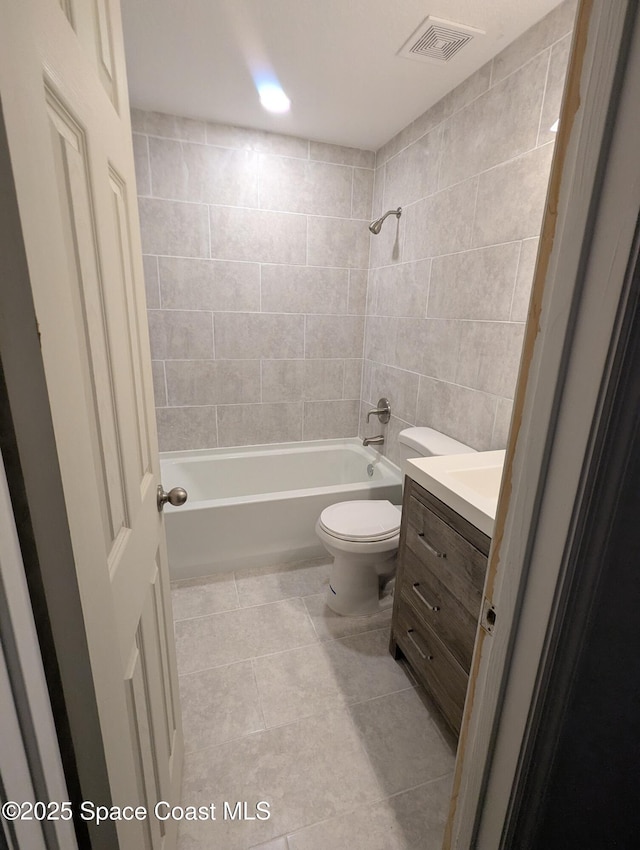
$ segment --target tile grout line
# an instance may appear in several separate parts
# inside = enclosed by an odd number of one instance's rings
[[[205,135],[205,141],[200,141],[196,139],[187,138],[183,135],[169,135],[139,130],[131,128],[131,135],[145,135],[150,138],[197,146],[217,148],[242,153],[250,153],[282,159],[291,159],[340,166],[346,168],[357,167],[369,170],[374,170],[373,166],[340,161],[336,159],[320,159],[316,157],[311,157],[310,146],[316,140],[309,140],[294,136],[286,136],[287,139],[296,139],[305,143],[308,150],[304,156],[290,153],[282,153],[269,150],[231,144],[223,144],[209,141]],[[362,148],[356,148],[345,145],[336,145],[336,147],[343,148],[348,151],[354,151],[367,153],[375,155],[375,151]],[[270,135],[280,135],[265,131]],[[172,113],[161,113],[170,116]],[[148,110],[139,110],[145,112]]]
[[[241,605],[239,593],[236,583],[236,594],[238,602],[238,607],[220,610],[194,616],[195,617],[174,618],[174,624],[212,617],[222,614],[227,614],[237,611],[245,611],[260,607],[264,607],[268,605],[274,605],[298,599],[303,603],[305,614],[308,616],[315,631],[313,620],[306,604],[305,600],[310,599],[324,594],[318,593],[311,594],[304,596],[289,596],[279,599],[266,602],[259,602],[248,605]],[[336,638],[330,638],[324,641],[318,636],[319,642],[324,643],[332,642],[336,640],[343,640],[372,632],[382,631],[388,627],[386,625],[376,627],[340,636]],[[193,585],[183,585],[186,587],[193,586],[197,586],[197,583]],[[235,577],[235,572],[228,573]],[[195,581],[188,579],[189,582]],[[258,657],[267,657],[265,656],[255,656]],[[266,653],[269,655],[274,653]]]
[[[266,716],[264,711],[264,707],[261,690],[258,683],[254,661],[256,660],[253,658],[250,659],[252,674],[258,700],[258,705],[263,725],[263,730],[267,730]]]
[[[185,679],[191,677],[198,676],[202,674],[217,670],[223,670],[228,668],[235,667],[249,663],[253,660],[250,656],[249,658],[240,659],[235,661],[231,661],[225,664],[200,670],[181,673],[177,674],[179,679]]]
[[[317,643],[322,643],[322,641],[314,622],[308,607],[305,601],[305,599],[310,597],[298,597],[301,599],[308,621],[311,625]],[[327,582],[329,580],[327,576]],[[318,593],[313,595],[319,595]]]
[[[466,250],[467,251],[478,250],[473,248],[474,241],[474,237],[476,226],[476,218],[478,201],[480,184],[480,178],[478,174],[476,181],[476,188],[474,202],[473,213],[471,217],[471,223],[469,237],[469,245]],[[461,254],[466,252],[462,251]]]
[[[150,146],[149,135],[145,135],[146,145],[146,149],[147,165],[149,177],[149,197],[154,197],[153,190],[153,181],[151,167]]]
[[[545,46],[522,64],[515,68],[506,75],[497,80],[493,80],[495,56],[491,61],[490,80],[489,87],[471,100],[449,114],[416,138],[410,141],[385,159],[380,165],[384,165],[392,159],[396,157],[430,133],[439,128],[454,116],[460,113],[489,92],[493,88],[506,80],[522,69],[537,58],[547,50],[551,49],[573,31],[573,28],[555,41]],[[385,147],[402,134],[406,127],[390,139],[376,151],[376,169],[377,167],[377,154]],[[438,105],[439,101],[415,119],[417,121]],[[446,94],[441,100],[448,96]],[[448,94],[453,94],[454,90]]]
[[[352,706],[361,705],[398,694],[417,690],[416,686],[409,686],[400,690],[378,696],[356,703],[347,703],[339,705],[314,713],[297,717],[284,723],[270,726],[266,725],[266,718],[263,717],[265,724],[263,729],[254,730],[238,736],[202,747],[190,752],[194,753],[198,753],[218,748],[250,737],[259,734],[271,732],[275,730],[279,730],[339,712],[345,715],[357,733],[357,729],[349,710]],[[192,673],[181,674],[180,678],[205,672],[222,669],[219,666],[201,671],[195,671]],[[254,659],[250,658],[242,660],[226,666],[234,666],[238,664],[250,662],[252,667],[252,671],[254,671],[253,662],[261,657]],[[429,722],[432,723],[438,734],[441,737],[436,725],[432,720],[426,707],[423,707]],[[262,706],[260,692],[256,680],[256,685],[260,702],[261,710]],[[365,749],[367,760],[375,774],[375,769],[368,758],[368,754]],[[358,742],[364,749],[364,745],[359,736],[357,734]],[[450,745],[444,739],[442,739],[448,750]],[[435,781],[442,776],[430,781]],[[425,784],[429,783],[420,783],[420,785]]]
[[[278,650],[262,655],[249,656],[209,667],[191,671],[179,672],[179,676],[183,676],[194,675],[212,670],[219,669],[252,660],[261,660],[284,654],[314,647],[320,647],[343,641],[364,635],[368,635],[377,631],[382,631],[387,629],[375,629],[342,637],[325,640],[318,638],[308,643],[301,644],[296,646]],[[411,683],[405,688],[401,688],[398,692],[411,689],[415,689],[415,685]],[[228,613],[231,611],[244,610],[248,609],[230,609],[229,612],[219,612],[222,613]],[[384,694],[377,697],[373,697],[369,699],[377,699],[388,694]],[[359,702],[365,702],[370,700],[363,700]],[[357,702],[348,704],[359,704]]]
[[[162,290],[160,278],[160,274],[159,261],[160,257],[157,255],[146,255],[148,256],[152,256],[155,262],[156,276],[156,283],[159,309],[163,309],[163,303]],[[156,309],[147,307],[147,313],[149,309]],[[143,256],[143,263],[144,261],[144,254]]]
[[[287,650],[279,650],[275,652],[257,656],[251,655],[231,661],[226,661],[223,663],[195,670],[178,671],[179,676],[183,676],[203,673],[208,671],[221,669],[230,666],[234,664],[271,657]],[[299,645],[291,649],[302,649],[318,645],[320,641],[314,640],[310,642]],[[245,609],[233,609],[236,610],[247,610]]]
[[[453,770],[422,783],[386,796],[373,799],[371,801],[357,805],[345,811],[339,812],[294,830],[285,834],[285,838],[296,836],[304,831],[330,822],[339,818],[344,818],[352,815],[361,810],[365,810],[375,806],[376,807],[393,799],[441,781],[453,775]],[[254,849],[259,850],[260,844]]]
[[[513,321],[513,309],[517,287],[524,246],[524,240],[521,240],[516,267],[509,312],[509,317],[510,321]]]
[[[351,167],[351,188],[350,211],[351,213],[350,218],[353,219],[355,218],[354,213],[354,194],[355,178],[355,167]]]
[[[495,445],[495,440],[498,412],[499,401],[497,398],[495,401],[495,406],[493,418],[493,425],[491,431],[490,441],[489,446],[491,450]]]
[[[166,360],[161,360],[162,365],[164,382],[165,396],[167,402],[166,406],[169,407],[169,400],[168,387],[166,367]]]
[[[281,729],[301,721],[309,720],[313,718],[321,717],[327,714],[337,711],[349,711],[350,708],[357,706],[365,705],[369,702],[393,696],[410,691],[416,691],[419,686],[408,683],[407,687],[374,696],[369,698],[356,701],[346,701],[340,704],[327,708],[302,715],[282,723],[275,724],[264,728],[273,729]]]
[[[378,266],[374,267],[371,271],[380,271],[388,269],[394,269],[410,265],[471,253],[484,251],[539,238],[539,236],[534,234],[513,239],[508,239],[501,242],[496,242],[457,251],[451,251],[440,254],[435,254],[411,260],[405,260],[399,263],[390,263],[386,265]],[[420,318],[419,316],[406,318]],[[374,313],[369,315],[378,315]]]
[[[359,222],[363,224],[368,224],[368,219],[360,218],[355,218],[350,215],[339,215],[314,212],[299,212],[288,209],[263,209],[253,206],[238,204],[209,202],[201,200],[192,200],[183,198],[158,195],[146,195],[138,194],[137,197],[141,200],[150,200],[159,202],[228,210],[237,210],[247,212],[269,214],[280,216],[288,216],[300,218],[307,217],[345,222]],[[247,260],[228,258],[214,258],[222,260],[244,262],[257,262]],[[286,263],[271,262],[266,264],[281,265],[290,265]],[[513,158],[522,155],[517,153]],[[202,259],[213,258],[204,256]],[[303,262],[296,265],[305,265]]]
[[[542,122],[544,111],[544,107],[547,94],[550,72],[552,56],[552,48],[548,47],[549,53],[545,75],[545,82],[542,91],[542,95],[540,107],[540,111],[536,136],[536,147],[540,146],[540,140],[542,129]]]
[[[231,570],[232,581],[233,579],[235,597],[236,599],[237,609],[232,610],[241,610],[240,599],[240,594],[237,581],[236,570]]]

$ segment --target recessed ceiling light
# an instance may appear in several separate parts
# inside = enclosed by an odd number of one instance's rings
[[[557,132],[558,130],[559,124],[559,120],[558,118],[550,128],[551,133],[552,132]]]
[[[266,83],[258,86],[258,92],[262,106],[268,111],[276,113],[284,113],[289,111],[291,103],[289,99],[283,90],[279,85],[272,83]]]

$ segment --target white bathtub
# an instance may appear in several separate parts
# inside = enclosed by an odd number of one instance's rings
[[[298,560],[323,554],[324,550],[315,534],[315,523],[322,510],[334,502],[355,499],[387,499],[399,505],[401,499],[401,476],[398,468],[370,448],[365,448],[357,438],[346,439],[161,454],[162,483],[166,491],[175,486],[183,486],[189,493],[188,503],[178,509],[166,504],[165,512],[170,571],[173,579],[193,578],[243,567]],[[371,463],[373,475],[367,472]]]

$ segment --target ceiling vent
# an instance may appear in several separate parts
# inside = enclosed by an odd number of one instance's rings
[[[421,24],[399,51],[398,55],[423,61],[440,63],[449,61],[464,47],[472,41],[475,37],[485,35],[483,30],[429,16]]]

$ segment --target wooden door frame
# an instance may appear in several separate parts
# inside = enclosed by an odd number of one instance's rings
[[[629,294],[628,263],[632,256],[640,202],[640,166],[637,159],[637,140],[640,136],[640,37],[637,2],[584,0],[579,8],[540,244],[504,476],[485,591],[498,613],[493,636],[479,631],[459,749],[445,848],[492,850],[503,846],[518,782],[536,705],[543,699],[552,638],[565,613],[560,603],[588,500],[589,473],[597,461],[597,435],[606,423],[606,393],[615,377],[613,365]]]
[[[628,271],[628,293],[602,414],[594,435],[594,449],[585,480],[585,497],[580,507],[561,590],[536,699],[532,709],[502,839],[502,847],[523,850],[636,846],[640,827],[640,810],[637,804],[637,741],[640,736],[640,677],[637,671],[637,648],[640,642],[640,583],[637,575],[640,546],[640,268],[640,215]]]
[[[111,796],[75,566],[44,371],[18,205],[0,101],[0,279],[4,280],[0,290],[0,446],[25,570],[70,800],[77,806],[83,799],[110,806]],[[102,823],[99,828],[78,819],[76,829],[80,846],[106,850],[119,846],[114,822]]]
[[[27,584],[22,556],[2,457],[0,452],[0,784],[8,801],[53,801],[61,803],[69,800],[58,742]],[[58,850],[78,850],[73,820],[68,820],[65,812],[64,817],[53,821],[35,819],[10,821],[0,817],[0,834],[5,833],[8,846]]]

